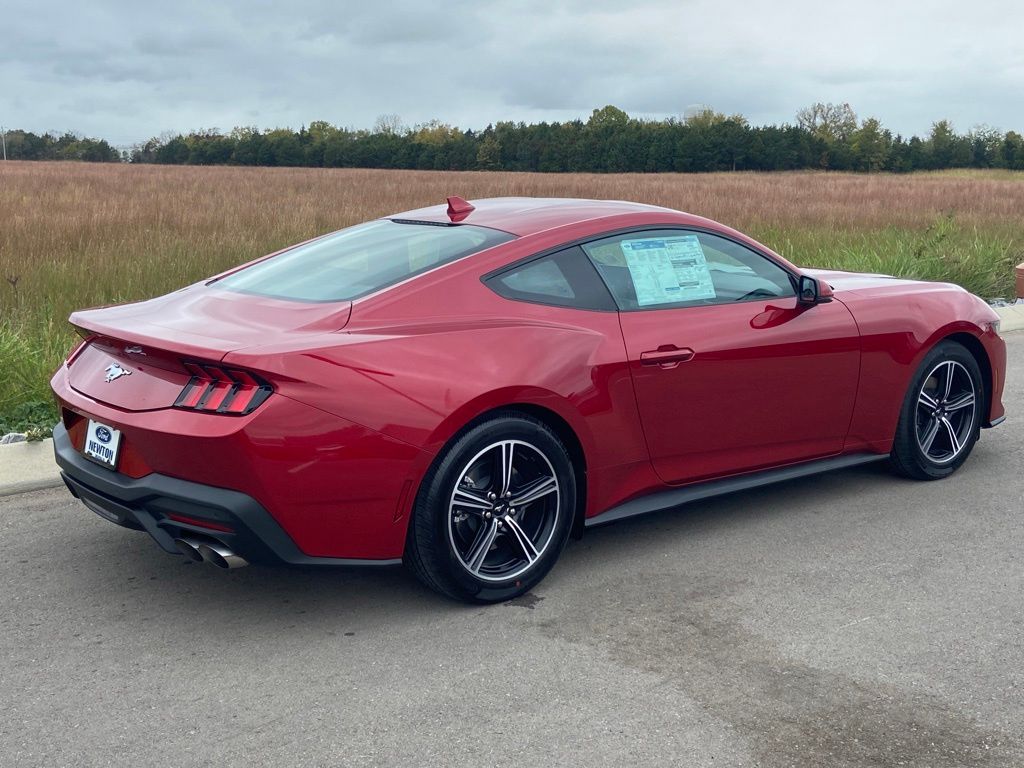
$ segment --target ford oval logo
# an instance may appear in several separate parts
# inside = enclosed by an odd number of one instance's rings
[[[109,443],[112,438],[112,433],[108,428],[101,426],[96,428],[95,433],[96,439],[103,443]]]
[[[116,363],[111,363],[105,370],[105,382],[109,383],[123,376],[131,375],[131,371],[122,367]]]

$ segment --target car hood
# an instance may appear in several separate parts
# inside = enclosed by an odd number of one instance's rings
[[[836,294],[867,291],[875,291],[890,292],[903,291],[915,286],[928,286],[937,284],[879,274],[849,272],[834,270],[812,269],[805,269],[803,272],[826,282]]]

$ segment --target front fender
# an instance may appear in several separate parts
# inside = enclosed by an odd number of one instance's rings
[[[978,298],[954,285],[894,280],[869,289],[845,292],[839,296],[855,316],[861,336],[862,362],[857,401],[845,449],[887,452],[891,447],[904,397],[910,381],[925,355],[941,340],[955,335],[973,339],[986,350],[993,371],[992,408],[1000,398],[1005,355],[1000,359],[998,352],[1001,342],[989,326],[998,316]]]

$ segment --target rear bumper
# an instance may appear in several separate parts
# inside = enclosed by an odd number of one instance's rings
[[[109,521],[127,527],[145,530],[167,553],[180,554],[173,541],[183,535],[220,541],[250,562],[301,565],[357,566],[396,565],[400,559],[381,560],[317,557],[304,554],[269,512],[253,498],[240,492],[183,480],[156,473],[134,478],[106,469],[86,459],[74,448],[63,425],[58,425],[54,431],[55,457],[64,481],[71,492],[90,509]],[[171,515],[211,522],[215,528],[189,524],[172,519]]]
[[[193,486],[220,491],[227,489],[256,502],[310,562],[379,560],[392,561],[403,556],[412,492],[434,457],[423,450],[280,394],[274,395],[248,416],[226,416],[173,408],[127,410],[90,399],[70,386],[70,369],[66,365],[57,370],[51,383],[62,409],[62,420],[73,448],[82,449],[87,418],[122,431],[117,474],[97,466],[88,477],[117,478],[118,482],[137,480],[146,485],[152,476],[189,482],[184,497],[193,498]],[[118,500],[121,490],[105,494]]]

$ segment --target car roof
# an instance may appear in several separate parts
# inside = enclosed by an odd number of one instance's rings
[[[685,224],[704,225],[708,220],[663,207],[624,201],[559,198],[505,197],[470,200],[475,209],[457,219],[459,224],[469,224],[497,229],[519,236],[524,236],[561,226],[626,214],[657,213],[667,214],[667,220]],[[389,217],[390,219],[421,221],[447,224],[451,222],[446,204],[408,211]]]

